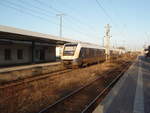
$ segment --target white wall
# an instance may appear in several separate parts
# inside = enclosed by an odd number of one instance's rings
[[[16,64],[23,63],[27,63],[31,62],[31,46],[22,44],[12,44],[8,45],[0,45],[0,65],[5,65]],[[4,51],[6,49],[10,49],[11,51],[11,60],[5,60]],[[17,59],[17,51],[18,49],[22,49],[23,51],[23,59]]]
[[[24,63],[32,63],[32,49],[31,45],[19,44],[11,44],[9,45],[0,45],[0,66],[14,65]],[[50,47],[36,45],[35,49],[42,49],[40,48],[44,49],[45,53],[45,60],[36,59],[36,57],[34,54],[34,59],[35,63],[42,62],[55,61],[56,59],[56,53],[55,46],[48,46]],[[11,51],[11,60],[5,60],[4,51],[6,49],[10,49]],[[17,51],[18,49],[22,49],[23,51],[23,59],[21,59],[21,60],[17,58]]]

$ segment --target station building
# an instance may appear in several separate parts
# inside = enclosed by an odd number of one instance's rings
[[[7,66],[16,65],[27,64],[42,63],[47,62],[51,62],[56,60],[56,46],[61,45],[68,42],[75,42],[72,40],[66,39],[53,36],[46,34],[45,34],[34,32],[29,31],[16,28],[5,26],[0,26],[0,66]]]

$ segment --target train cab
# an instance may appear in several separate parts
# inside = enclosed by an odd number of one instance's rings
[[[62,64],[69,67],[70,66],[75,65],[79,65],[78,59],[79,61],[78,57],[79,51],[78,53],[79,49],[79,45],[76,43],[68,43],[64,45],[62,54],[61,58],[62,62]]]

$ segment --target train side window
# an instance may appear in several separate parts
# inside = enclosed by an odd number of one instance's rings
[[[82,54],[82,58],[85,58],[86,52],[86,48],[83,48]]]
[[[89,53],[89,48],[87,48],[86,53],[87,53],[86,56],[87,56],[91,55]]]
[[[6,49],[5,48],[4,53],[5,60],[11,60],[11,49]]]
[[[98,55],[100,55],[100,49],[98,52]]]
[[[92,49],[92,56],[95,56],[95,51],[96,50]]]
[[[85,48],[85,57],[88,57],[89,53],[89,49],[87,48]]]
[[[98,48],[96,52],[97,56],[99,56],[99,50]]]
[[[99,55],[101,55],[101,50],[99,50]]]
[[[98,49],[96,49],[96,56],[98,56]]]
[[[91,57],[92,56],[96,56],[95,55],[94,49],[91,49],[92,53]]]
[[[80,52],[79,57],[83,57],[83,48],[81,48]]]
[[[103,53],[103,50],[100,50],[100,55],[104,54]]]
[[[94,56],[96,56],[96,49],[93,49],[94,53]]]
[[[91,49],[89,47],[89,56],[87,57],[90,57],[92,53]]]

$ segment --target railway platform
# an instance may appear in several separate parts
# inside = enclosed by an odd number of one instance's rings
[[[97,107],[93,112],[94,113],[150,113],[150,59],[146,58],[143,56],[139,56],[135,62],[128,70],[120,79],[104,99]]]
[[[59,71],[64,70],[64,67],[62,66],[60,61],[56,61],[56,62],[43,63],[39,64],[33,64],[27,65],[17,66],[9,67],[1,68],[0,71],[0,85],[3,84],[8,83],[14,81],[21,80],[32,77],[41,75],[48,74]]]
[[[27,69],[29,69],[41,66],[41,67],[53,65],[57,65],[61,63],[60,61],[55,61],[57,62],[50,62],[46,63],[34,64],[23,65],[17,66],[7,67],[3,67],[0,69],[0,73],[3,73],[13,71]]]

